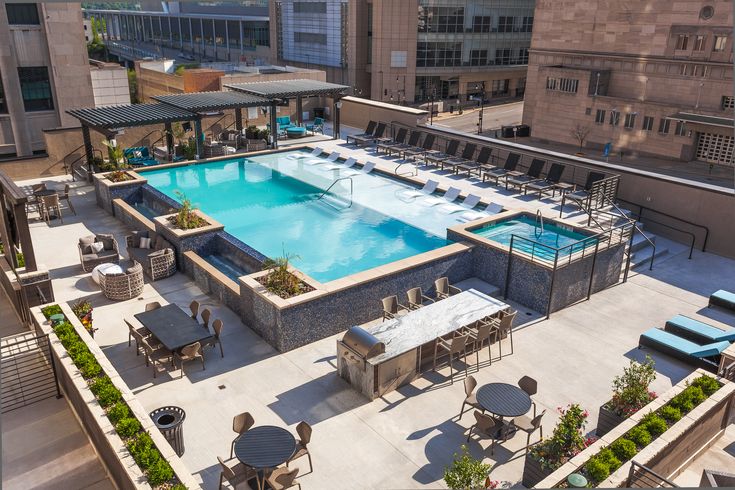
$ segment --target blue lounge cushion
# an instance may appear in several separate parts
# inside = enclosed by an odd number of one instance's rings
[[[685,355],[696,358],[700,358],[714,357],[719,355],[731,345],[726,341],[712,343],[704,345],[700,345],[666,331],[657,328],[653,328],[641,334],[641,339],[649,339],[650,343],[662,345]]]
[[[731,342],[735,342],[735,329],[722,330],[706,323],[693,319],[683,315],[678,315],[667,321],[666,326],[666,330],[680,330],[685,333],[689,333],[707,340],[711,342],[727,341]]]
[[[735,311],[735,293],[721,289],[715,292],[710,295],[709,306],[718,306],[729,309]]]

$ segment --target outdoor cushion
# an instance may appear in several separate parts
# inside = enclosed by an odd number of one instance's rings
[[[149,237],[148,233],[150,233],[146,230],[144,231],[133,231],[132,234],[133,239],[132,242],[133,247],[138,248],[139,248],[140,244],[140,238],[143,237]]]
[[[143,156],[142,151],[138,150],[134,150],[133,153],[134,158],[142,158]]]
[[[90,245],[90,246],[93,252],[93,253],[97,253],[101,252],[104,248],[104,244],[101,242],[96,242]]]
[[[735,311],[735,293],[729,291],[723,290],[718,290],[710,295],[709,306],[717,306]]]
[[[142,271],[142,266],[141,264],[136,262],[135,264],[128,268],[125,272],[127,274],[133,274]]]
[[[681,315],[677,315],[666,322],[665,330],[697,342],[709,343],[710,342],[727,341],[731,342],[735,341],[735,329],[722,330],[706,323]]]
[[[151,253],[147,256],[150,258],[155,257],[162,256],[164,255],[166,251],[165,249],[161,249]]]
[[[114,238],[112,234],[98,234],[96,237],[96,241],[103,243],[104,250],[113,250],[114,246]]]
[[[142,264],[147,263],[147,259],[150,252],[150,250],[138,248],[129,248],[128,252],[130,256],[129,258],[138,262]]]
[[[151,239],[146,237],[141,237],[140,240],[140,248],[143,249],[151,249]]]
[[[640,343],[644,345],[648,345],[655,348],[659,345],[668,349],[692,358],[704,358],[717,356],[730,346],[728,341],[710,343],[705,345],[700,345],[666,331],[657,328],[653,328],[641,334]]]
[[[79,243],[82,247],[82,252],[83,254],[92,253],[91,245],[95,242],[95,237],[91,235],[89,236],[83,237],[79,239]]]
[[[82,255],[84,261],[89,261],[98,259],[99,257],[97,253],[83,253],[83,257]]]
[[[101,258],[115,256],[119,255],[118,254],[115,250],[102,250],[95,255],[99,258]]]

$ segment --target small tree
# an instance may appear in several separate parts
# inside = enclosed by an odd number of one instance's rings
[[[472,490],[485,488],[484,484],[491,468],[490,464],[485,464],[471,456],[466,445],[461,445],[462,452],[461,456],[454,454],[454,461],[450,467],[445,468],[444,475],[444,480],[448,487],[453,490]]]
[[[582,126],[581,124],[577,124],[575,128],[571,132],[572,136],[579,142],[579,151],[581,154],[583,147],[584,143],[591,129],[587,126]]]
[[[114,168],[122,168],[124,163],[124,153],[122,149],[118,146],[113,146],[109,140],[106,140],[101,143],[108,148],[108,155],[111,163]]]
[[[657,397],[654,392],[649,391],[649,385],[656,379],[655,364],[652,358],[647,355],[645,361],[641,363],[631,360],[629,366],[624,369],[622,375],[615,377],[612,384],[613,392],[610,408],[615,411],[618,415],[626,417],[631,415]]]

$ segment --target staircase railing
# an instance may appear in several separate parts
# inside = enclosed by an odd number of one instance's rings
[[[676,488],[678,486],[666,478],[660,475],[651,469],[645,466],[640,464],[633,460],[631,461],[631,465],[625,487],[630,488]]]
[[[656,254],[656,244],[637,226],[635,219],[628,217],[624,211],[620,208],[609,198],[605,195],[600,195],[603,199],[604,204],[610,205],[613,208],[619,213],[620,217],[632,222],[634,227],[633,235],[637,232],[645,239],[652,248],[652,252],[649,265],[649,270],[653,269],[654,262]],[[627,252],[627,261],[629,262],[633,251],[629,250]],[[628,269],[626,266],[625,279],[627,280]],[[605,211],[596,210],[599,213],[604,213]],[[590,211],[589,214],[590,218],[593,216]],[[631,236],[631,246],[632,244],[632,240],[633,236]],[[611,215],[615,213],[607,213]]]
[[[317,200],[321,200],[324,196],[328,194],[330,191],[338,182],[347,180],[350,184],[349,204],[347,207],[351,207],[353,202],[353,192],[354,188],[353,181],[352,177],[345,176],[335,179],[332,184],[318,196]]]
[[[79,166],[75,167],[78,162],[90,163],[86,161],[86,154],[82,154],[76,158],[69,164],[64,163],[65,174],[72,174],[72,180],[76,182],[75,176],[79,176],[82,180],[86,180],[88,170],[85,169],[85,174],[77,173],[78,170],[83,169],[83,166]],[[97,156],[101,159],[104,159],[103,154],[101,150],[94,148],[93,147],[92,152],[93,156]],[[73,152],[78,150],[78,148],[65,156],[64,159],[68,156],[70,156]]]
[[[235,117],[230,113],[225,113],[225,114],[221,116],[221,117],[211,124],[209,126],[206,131],[208,131],[210,136],[213,140],[217,138],[214,137],[214,132],[212,128],[219,123],[229,117]],[[233,122],[223,128],[220,132],[221,132],[228,129],[233,126],[236,122],[237,121],[233,121]]]

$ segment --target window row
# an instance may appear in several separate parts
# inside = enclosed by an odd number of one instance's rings
[[[53,110],[54,106],[49,76],[48,68],[44,66],[40,67],[18,67],[17,71],[20,84],[21,94],[26,112]],[[3,85],[0,78],[0,113],[7,113],[8,109]]]
[[[327,35],[323,33],[294,32],[294,42],[299,43],[307,43],[312,44],[327,45]]]
[[[418,32],[448,33],[474,32],[478,33],[501,32],[532,32],[533,16],[498,16],[495,24],[492,15],[474,15],[470,26],[465,27],[465,9],[461,7],[433,7],[419,6],[418,15]]]
[[[462,42],[417,42],[416,67],[423,67],[481,66],[498,65],[520,65],[528,63],[528,48],[513,49],[509,48],[496,49],[492,58],[492,51],[487,49],[474,49],[469,51],[469,60],[463,61],[462,56]]]
[[[693,52],[701,52],[705,51],[707,44],[707,35],[703,34],[692,35],[690,34],[679,34],[676,39],[676,50],[681,51],[687,51],[691,48]],[[714,38],[711,50],[714,52],[724,52],[726,47],[728,36],[722,35],[715,35]]]
[[[326,14],[327,10],[327,2],[316,2],[294,1],[293,4],[293,13],[312,14]]]
[[[638,113],[626,113],[624,119],[624,129],[635,129]],[[672,119],[663,118],[659,120],[658,131],[659,134],[669,134]],[[644,116],[642,122],[640,129],[644,131],[653,131],[655,120],[653,116]],[[620,122],[620,117],[621,113],[612,109],[607,120],[609,125],[614,126],[618,126]],[[686,123],[683,121],[676,121],[674,134],[678,136],[687,136]],[[597,109],[595,116],[595,122],[598,124],[605,124],[607,111],[602,109]]]
[[[5,6],[9,25],[39,25],[40,23],[37,4],[35,3],[6,3]]]
[[[579,81],[578,79],[562,78],[564,77],[558,78],[547,77],[546,84],[546,88],[547,90],[563,92],[570,93],[577,93],[578,89]]]

